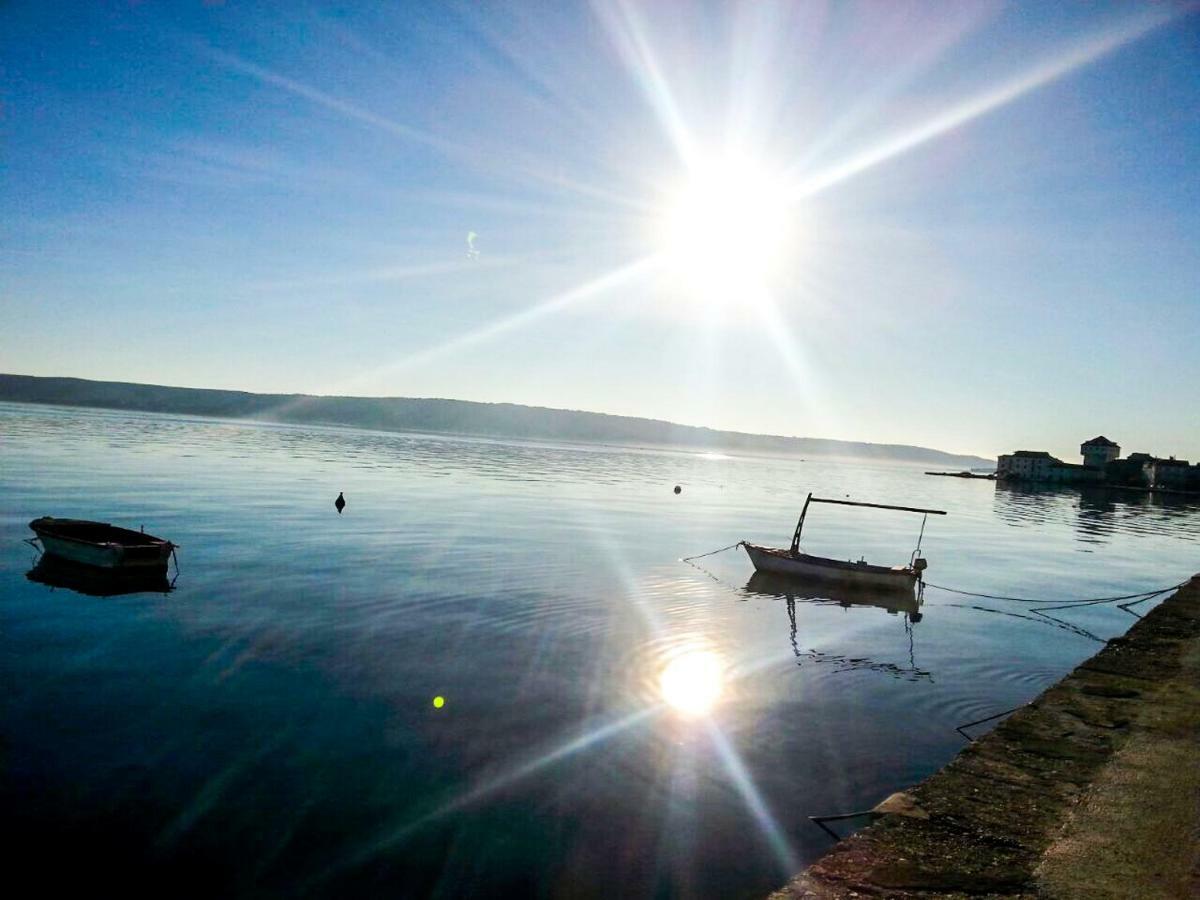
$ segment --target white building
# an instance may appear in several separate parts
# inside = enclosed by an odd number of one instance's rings
[[[1081,444],[1080,452],[1084,459],[1084,467],[1103,469],[1108,462],[1119,457],[1120,453],[1120,446],[1103,436],[1099,436]]]
[[[997,462],[997,477],[1031,481],[1048,481],[1051,467],[1062,462],[1045,451],[1036,451],[1020,450],[1013,453],[999,456]]]
[[[997,460],[997,477],[1013,480],[1033,482],[1070,483],[1103,481],[1104,477],[1103,463],[1097,466],[1066,463],[1045,451],[1020,450],[1013,453],[999,456]],[[1116,445],[1103,438],[1099,438],[1082,445],[1086,448],[1097,440],[1105,441],[1105,445],[1097,445],[1094,458],[1099,459],[1113,448],[1119,449]]]

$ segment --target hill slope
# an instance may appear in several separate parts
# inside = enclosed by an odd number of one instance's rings
[[[750,434],[683,425],[658,420],[508,404],[438,399],[337,397],[268,394],[46,377],[0,374],[0,401],[53,404],[305,424],[337,425],[388,431],[412,431],[530,439],[665,445],[758,452],[848,456],[908,461],[960,467],[990,465],[991,460],[915,446]]]

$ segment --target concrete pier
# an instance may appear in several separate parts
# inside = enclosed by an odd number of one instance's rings
[[[1130,629],[979,741],[968,746],[944,769],[880,807],[876,823],[844,840],[778,892],[771,899],[878,897],[913,898],[1004,897],[1039,898],[1200,898],[1200,574]]]

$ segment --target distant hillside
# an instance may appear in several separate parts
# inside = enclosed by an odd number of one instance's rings
[[[335,425],[387,431],[411,431],[529,439],[674,446],[756,452],[846,456],[907,461],[958,467],[990,465],[993,461],[913,446],[760,435],[715,430],[641,418],[505,404],[496,404],[440,399],[330,397],[299,395],[278,395],[59,378],[0,374],[0,401],[52,404],[305,424]]]

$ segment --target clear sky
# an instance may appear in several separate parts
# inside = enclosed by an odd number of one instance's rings
[[[1041,447],[1074,459],[1080,441],[1102,432],[1131,450],[1200,458],[1200,16],[1195,5],[1176,3],[596,3],[52,3],[0,3],[0,371],[278,392],[446,397],[594,410],[757,432],[914,444],[985,454]]]

